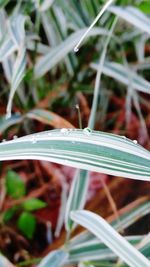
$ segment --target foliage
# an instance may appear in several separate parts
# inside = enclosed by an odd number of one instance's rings
[[[9,127],[18,132],[26,136],[9,141],[0,144],[0,161],[25,159],[44,160],[78,168],[73,180],[68,198],[67,204],[62,203],[60,217],[60,224],[64,219],[67,236],[65,244],[60,248],[50,253],[39,263],[38,267],[57,266],[63,266],[70,263],[79,264],[78,266],[127,266],[140,267],[149,266],[149,236],[122,236],[119,232],[135,222],[140,217],[150,212],[149,201],[145,200],[136,210],[132,209],[118,220],[111,221],[111,226],[103,219],[96,214],[83,210],[86,200],[89,178],[89,170],[127,178],[150,181],[150,153],[134,140],[130,140],[126,137],[92,130],[96,127],[99,131],[98,121],[106,117],[107,103],[106,95],[112,94],[126,97],[126,126],[130,123],[131,118],[132,102],[136,111],[145,140],[148,140],[148,133],[141,109],[140,103],[145,101],[145,94],[149,95],[150,89],[147,72],[150,66],[149,58],[146,53],[146,47],[149,43],[150,27],[149,9],[150,5],[147,0],[135,1],[113,1],[89,0],[81,1],[71,0],[16,1],[3,0],[0,4],[0,24],[4,25],[0,30],[0,60],[3,70],[3,74],[1,86],[3,99],[7,98],[6,116],[2,113],[0,127],[0,132],[9,138],[10,134]],[[18,174],[9,169],[5,178],[7,195],[13,199],[19,200],[23,198],[22,202],[7,210],[3,215],[3,223],[8,223],[16,216],[17,225],[19,229],[28,239],[32,239],[35,233],[36,225],[36,216],[31,213],[46,206],[46,202],[36,198],[24,199],[26,192],[26,185]],[[90,115],[85,130],[74,129],[74,124],[58,113],[59,108],[71,108],[75,103],[78,93],[85,93],[92,103]],[[33,130],[33,119],[52,128],[62,128],[61,130],[47,131],[31,134]],[[84,232],[71,240],[71,234],[77,223],[88,229],[92,233]],[[98,106],[99,98],[104,99],[101,111]],[[39,106],[43,100],[44,108]],[[63,91],[62,80],[65,85]],[[103,118],[100,117],[99,113],[103,114]],[[106,130],[109,123],[106,121]],[[53,93],[55,93],[54,99],[52,100]],[[65,217],[63,212],[66,208]],[[85,39],[86,44],[82,45]]]

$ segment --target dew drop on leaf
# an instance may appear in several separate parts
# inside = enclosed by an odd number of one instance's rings
[[[91,129],[87,127],[88,128],[84,128],[83,130],[84,134],[89,135],[93,132],[92,131]]]
[[[65,128],[62,128],[61,130],[61,134],[62,133],[66,135],[69,133],[69,130]]]

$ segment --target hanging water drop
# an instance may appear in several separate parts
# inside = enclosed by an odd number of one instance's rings
[[[79,50],[79,48],[77,47],[76,48],[75,46],[74,51],[76,54]]]
[[[88,128],[84,128],[83,130],[84,134],[89,135],[93,132],[92,131],[91,129],[87,127]]]
[[[138,143],[137,140],[133,140],[133,143],[137,144]]]
[[[6,139],[3,139],[2,141],[3,143],[6,142]]]
[[[15,134],[13,137],[14,140],[18,138],[17,134],[16,136]]]

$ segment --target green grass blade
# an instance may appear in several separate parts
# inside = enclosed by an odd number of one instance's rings
[[[11,87],[10,91],[9,98],[7,106],[7,117],[9,118],[11,115],[12,103],[14,95],[18,87],[23,79],[24,75],[25,75],[26,59],[26,49],[23,47],[22,46],[18,52],[17,58],[14,66],[12,79],[11,83]]]
[[[87,192],[89,183],[89,176],[88,172],[84,170],[85,171],[80,171],[74,179],[72,183],[71,189],[67,205],[65,220],[65,223],[67,231],[70,231],[76,226],[70,218],[70,211],[73,210],[83,209],[86,201]],[[98,72],[97,72],[93,99],[91,111],[89,120],[88,125],[91,129],[93,129],[95,124],[96,112],[97,108],[99,91],[101,76],[103,66],[105,59],[106,54],[108,45],[110,41],[112,34],[113,31],[116,24],[116,20],[115,20],[112,26],[107,38],[103,49],[98,68]]]
[[[86,261],[90,261],[114,259],[116,260],[116,255],[103,243],[97,238],[84,242],[75,246],[71,248],[69,247],[69,261],[71,262]],[[129,237],[125,237],[132,245],[136,245],[140,243],[143,237],[141,236],[131,236]]]
[[[49,9],[55,0],[44,0],[41,5],[39,9],[40,9],[41,12],[43,12]]]
[[[9,36],[7,36],[1,45],[0,50],[0,62],[4,61],[7,57],[11,55],[16,49],[17,51],[17,47],[14,43]]]
[[[83,211],[79,211],[71,212],[71,218],[77,223],[88,229],[90,231],[101,240],[103,241],[106,246],[107,246],[118,256],[126,263],[131,267],[140,267],[142,266],[146,267],[150,266],[150,261],[145,257],[120,235],[102,218],[99,216],[91,212],[82,210]]]
[[[87,30],[82,36],[81,38],[75,47],[74,50],[76,53],[79,49],[79,47],[83,41],[90,32],[94,26],[98,21],[100,18],[108,8],[113,2],[115,0],[108,0],[100,11],[98,15],[96,17],[93,22]]]
[[[81,37],[85,31],[86,29],[87,28],[80,30],[76,31],[78,32],[73,33],[65,40],[60,44],[54,48],[50,49],[50,52],[41,57],[35,66],[35,70],[34,75],[35,73],[35,78],[38,78],[45,74],[46,72],[50,70],[57,64],[66,57],[67,54],[72,51],[75,45]],[[106,35],[107,35],[107,31],[103,29],[97,28],[96,27],[92,29],[89,35],[89,36]]]
[[[130,23],[139,28],[143,32],[148,32],[146,33],[150,34],[150,20],[148,16],[147,16],[143,13],[137,8],[131,6],[123,7],[115,6],[111,6],[110,8],[109,6],[109,11],[110,11],[116,15],[120,17]]]
[[[43,132],[36,134],[30,135],[0,144],[0,159],[1,161],[13,159],[33,159],[46,160],[78,168],[120,176],[130,178],[150,181],[150,153],[139,145],[128,139],[115,135],[96,131],[90,132],[86,129],[82,130],[72,130],[63,129],[53,131]]]
[[[132,81],[132,88],[145,93],[150,93],[150,83],[132,70],[127,68],[121,64],[120,64],[113,62],[105,62],[105,63],[102,70],[105,75],[113,78],[127,86],[129,86]],[[96,70],[98,70],[98,64],[91,64],[92,67]]]
[[[25,35],[25,25],[26,17],[24,15],[20,14],[17,14],[19,15],[13,17],[13,18],[9,20],[9,30],[11,38],[15,45],[16,45],[18,49],[20,48],[20,44],[24,43]]]
[[[21,115],[19,114],[13,114],[10,118],[6,119],[6,118],[4,115],[1,119],[0,117],[0,133],[2,134],[5,130],[9,128],[9,127],[22,122],[23,119]]]
[[[64,252],[66,251],[60,250],[56,250],[50,253],[45,257],[43,259],[39,265],[37,266],[40,267],[50,267],[48,266],[59,267],[64,266],[65,262],[66,262],[68,257],[68,253]]]
[[[68,232],[72,230],[75,226],[74,222],[70,219],[70,211],[75,210],[82,209],[84,206],[86,200],[87,194],[88,184],[89,179],[87,171],[83,170],[77,170],[76,174],[73,180],[69,196],[67,204],[66,212],[65,217],[65,223],[66,229]]]

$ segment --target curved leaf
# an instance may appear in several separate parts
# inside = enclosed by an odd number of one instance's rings
[[[142,92],[150,94],[150,82],[149,82],[132,70],[127,68],[121,64],[113,62],[105,62],[103,67],[102,72],[106,75],[113,78],[126,85],[126,86],[130,86],[128,85],[132,84],[132,88]],[[91,64],[92,67],[96,70],[98,70],[98,64]]]
[[[146,267],[150,266],[150,261],[145,257],[119,234],[102,218],[96,214],[92,213],[93,212],[82,210],[79,211],[71,212],[71,218],[77,223],[78,223],[89,230],[90,231],[97,237],[104,242],[105,245],[107,246],[126,263],[131,267],[139,267],[143,266]]]
[[[87,29],[88,28],[84,28],[84,29],[79,30],[76,32],[71,34],[65,41],[61,42],[57,47],[50,49],[50,52],[41,57],[35,66],[35,78],[38,78],[42,76],[48,71],[51,69],[63,59],[64,59],[67,54],[72,51],[77,42],[78,42],[83,35]],[[89,34],[89,37],[99,35],[107,35],[108,33],[106,30],[96,27],[92,29]]]
[[[68,257],[68,253],[64,252],[66,251],[60,250],[56,250],[50,253],[45,257],[44,258],[38,266],[39,267],[51,267],[49,266],[55,267],[59,267],[63,266],[65,262],[66,262]]]
[[[109,11],[110,11],[116,15],[120,17],[130,23],[142,30],[142,32],[144,31],[150,34],[150,19],[137,8],[131,6],[123,7],[115,6],[111,6],[110,8],[109,6]]]
[[[49,111],[42,109],[36,109],[32,110],[25,115],[28,118],[37,120],[43,123],[48,124],[54,127],[55,128],[64,128],[62,127],[70,128],[74,128],[74,127],[71,123],[64,119],[62,117],[51,111]]]
[[[139,145],[138,145],[133,141],[116,135],[93,131],[92,133],[89,129],[80,130],[66,129],[59,130],[48,131],[26,136],[18,139],[6,142],[0,143],[0,161],[15,159],[34,159],[45,160],[79,168],[99,172],[130,178],[150,181],[150,153]]]

